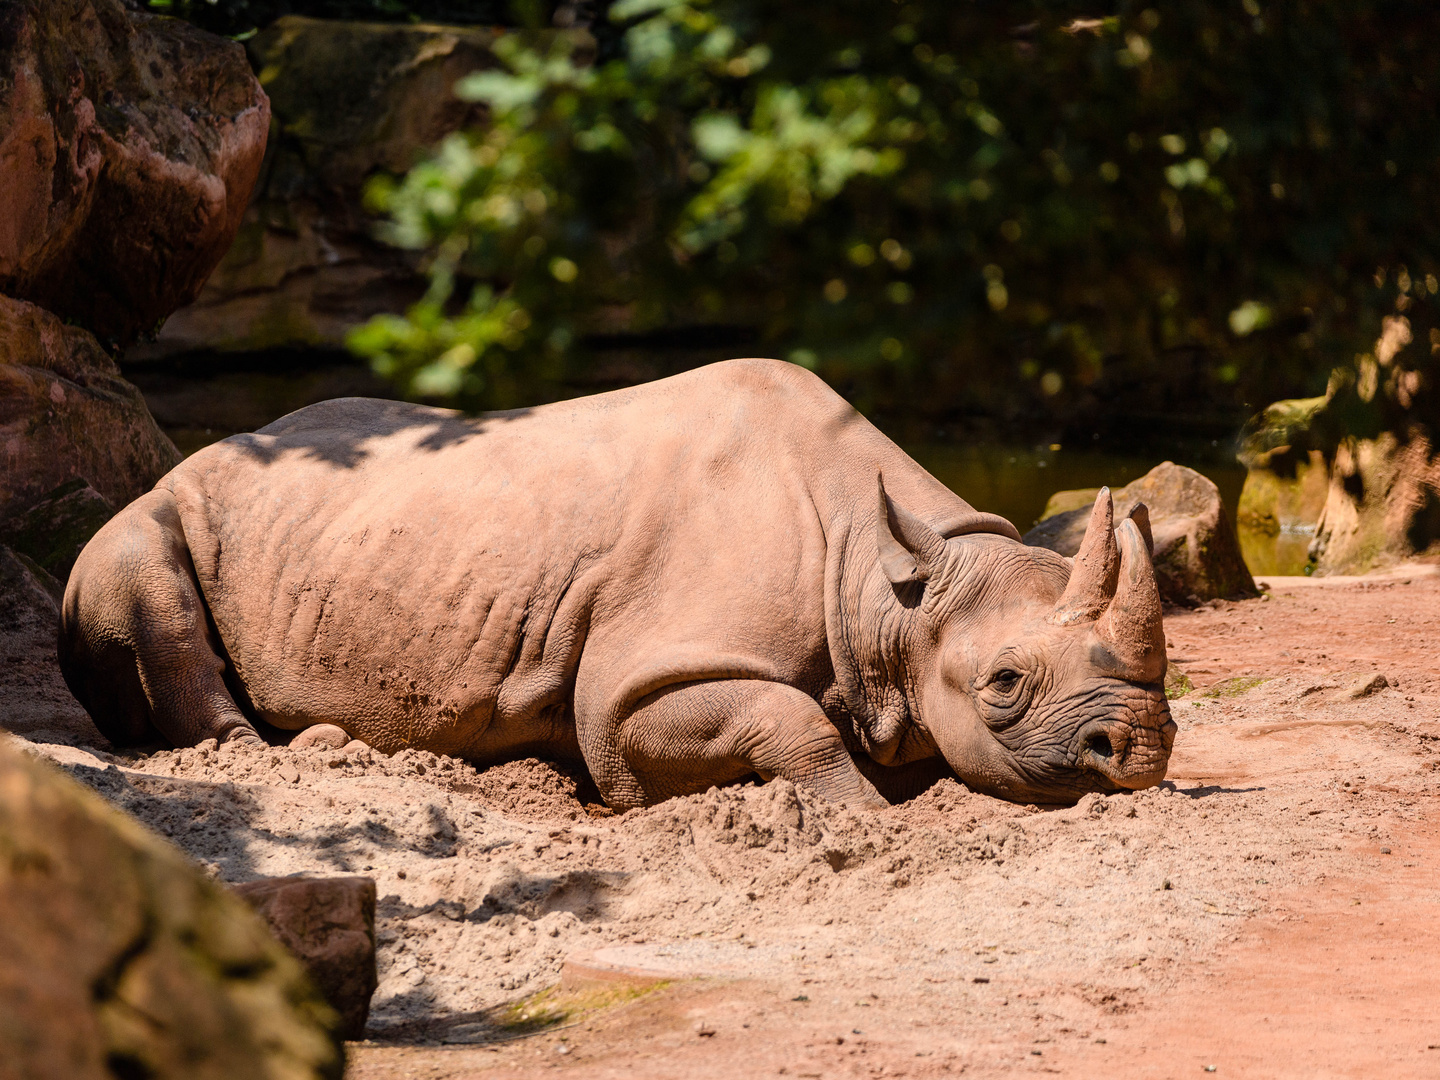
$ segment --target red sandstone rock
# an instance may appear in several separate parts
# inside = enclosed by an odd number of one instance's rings
[[[235,891],[263,916],[276,936],[302,963],[317,987],[342,1018],[340,1030],[345,1039],[363,1039],[371,998],[377,986],[374,927],[376,888],[373,878],[357,877],[311,878],[299,877],[264,879],[235,886]]]
[[[155,328],[169,313],[193,299],[233,239],[258,176],[268,135],[270,106],[239,45],[203,32],[184,22],[143,11],[129,0],[0,0],[0,292],[30,300],[88,328],[103,340],[125,343]]]
[[[24,511],[67,482],[82,478],[116,510],[134,500],[181,459],[177,449],[155,424],[138,391],[121,377],[113,360],[88,332],[62,323],[57,317],[33,305],[0,296],[0,519]]]

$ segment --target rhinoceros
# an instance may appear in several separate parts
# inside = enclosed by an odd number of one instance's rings
[[[322,402],[195,453],[104,526],[80,555],[65,592],[58,657],[70,688],[114,744],[258,738],[255,719],[308,740],[351,737],[389,754],[410,746],[486,764],[528,755],[582,759],[607,804],[627,809],[751,777],[782,777],[851,805],[881,805],[890,778],[948,768],[972,788],[1011,800],[1051,804],[1161,781],[1175,733],[1162,687],[1167,655],[1143,509],[1115,528],[1109,493],[1098,499],[1076,559],[1024,545],[1008,520],[975,510],[924,470],[812,373],[781,361],[730,360],[649,384],[563,403],[475,416],[418,405],[353,397]]]

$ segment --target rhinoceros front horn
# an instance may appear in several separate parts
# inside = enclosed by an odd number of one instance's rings
[[[1105,612],[1116,592],[1120,563],[1120,558],[1113,529],[1113,502],[1109,488],[1102,488],[1095,501],[1082,543],[1074,559],[1070,580],[1051,617],[1053,622],[1063,625],[1078,621],[1097,619]]]
[[[1118,586],[1113,600],[1095,628],[1110,651],[1123,666],[1126,677],[1143,681],[1157,681],[1165,677],[1166,655],[1161,602],[1148,542],[1133,516],[1126,520],[1116,532],[1120,550],[1120,566]]]

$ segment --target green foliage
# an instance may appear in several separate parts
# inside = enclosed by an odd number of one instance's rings
[[[378,181],[369,193],[392,242],[431,252],[431,291],[405,318],[379,318],[355,334],[353,345],[410,392],[501,405],[541,395],[604,335],[725,327],[753,327],[765,352],[816,368],[868,406],[1066,416],[1111,406],[1160,412],[1256,402],[1322,388],[1330,369],[1372,346],[1403,272],[1410,318],[1429,327],[1440,237],[1440,160],[1432,54],[1440,10],[1399,0],[1136,4],[883,4],[853,0],[766,6],[751,0],[620,0],[609,11],[625,32],[617,57],[596,63],[585,33],[502,40],[503,69],[467,78],[457,92],[490,107],[489,127],[450,139],[404,179]]]

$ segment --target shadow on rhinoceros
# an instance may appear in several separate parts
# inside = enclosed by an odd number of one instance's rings
[[[358,468],[370,454],[366,444],[372,441],[405,436],[417,453],[438,453],[480,436],[497,425],[522,419],[534,411],[528,407],[490,413],[480,417],[468,417],[459,413],[433,409],[420,412],[407,403],[364,398],[373,407],[363,428],[347,427],[342,428],[301,426],[287,430],[287,423],[303,416],[305,409],[287,415],[255,433],[242,433],[225,440],[235,453],[248,456],[261,465],[272,465],[281,454],[305,454],[319,462],[339,468]],[[282,435],[288,436],[281,444],[260,435]]]
[[[738,360],[596,397],[474,419],[420,406],[355,398],[323,402],[194,454],[103,528],[79,557],[65,596],[59,653],[66,681],[113,742],[256,739],[255,720],[298,734],[296,744],[355,738],[389,754],[410,746],[486,763],[533,755],[582,760],[606,802],[621,810],[751,777],[783,777],[850,805],[884,805],[883,792],[951,771],[976,790],[1022,802],[1069,803],[1084,793],[1150,786],[1162,780],[1175,731],[1162,690],[1167,657],[1143,506],[1116,529],[1108,491],[1096,501],[1084,543],[1074,560],[1024,545],[1008,520],[976,511],[933,478],[812,374],[778,361]]]

